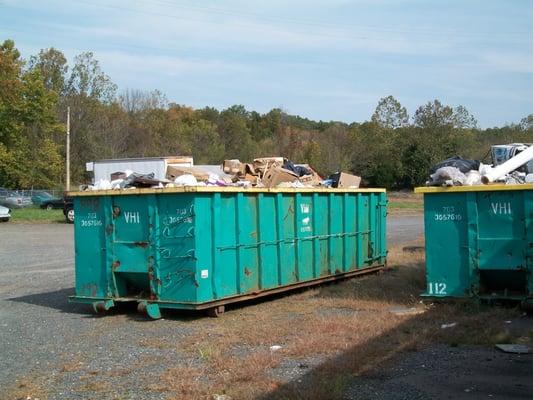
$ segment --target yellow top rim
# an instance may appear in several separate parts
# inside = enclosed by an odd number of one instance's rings
[[[418,187],[414,189],[415,193],[437,193],[460,192],[474,192],[497,191],[510,191],[529,190],[533,190],[533,184],[514,184],[510,185],[500,184],[489,184],[487,185],[463,186],[441,187]]]
[[[193,193],[197,192],[204,193],[385,193],[387,189],[381,188],[366,188],[352,189],[348,188],[344,189],[332,188],[252,188],[230,187],[202,186],[181,186],[183,187],[159,188],[131,189],[118,190],[72,191],[66,194],[72,197],[95,196],[116,195],[132,195],[155,194],[182,193]]]

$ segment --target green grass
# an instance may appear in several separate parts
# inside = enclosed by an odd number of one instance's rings
[[[29,207],[25,208],[17,209],[12,209],[11,214],[12,215],[11,222],[17,222],[50,223],[60,223],[65,222],[65,218],[61,209],[49,210],[44,210],[37,207]]]

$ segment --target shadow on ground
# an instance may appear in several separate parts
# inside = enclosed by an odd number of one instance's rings
[[[71,303],[68,301],[68,297],[74,294],[74,287],[52,291],[34,294],[7,299],[10,301],[23,303],[55,309],[65,313],[82,314],[90,314],[90,308],[83,304]]]
[[[363,399],[367,400],[456,399],[531,399],[533,391],[533,353],[524,355],[504,353],[494,348],[495,343],[515,343],[525,339],[530,345],[533,338],[533,315],[525,315],[517,308],[492,307],[480,304],[473,300],[445,302],[425,307],[425,312],[409,314],[412,305],[423,308],[413,296],[423,285],[423,267],[414,268],[392,269],[382,275],[356,279],[338,290],[334,287],[322,287],[317,296],[337,298],[347,297],[352,290],[360,300],[376,300],[406,305],[404,321],[380,335],[330,358],[325,362],[307,371],[297,379],[281,385],[262,397],[261,400],[287,399]],[[456,323],[453,327],[442,329],[443,324]],[[368,279],[372,279],[372,285],[368,285]],[[398,287],[399,281],[404,287]]]

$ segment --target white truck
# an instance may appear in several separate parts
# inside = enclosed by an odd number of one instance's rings
[[[510,143],[512,144],[501,145],[497,145],[491,146],[491,152],[493,167],[500,165],[532,146],[533,144],[529,143]],[[533,173],[533,160],[531,160],[517,169],[520,172]]]

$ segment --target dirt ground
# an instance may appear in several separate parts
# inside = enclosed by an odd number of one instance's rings
[[[162,320],[151,321],[127,305],[102,317],[94,316],[86,306],[67,303],[67,296],[73,293],[73,259],[72,226],[64,224],[0,224],[0,399],[218,399],[301,399],[529,399],[533,393],[533,355],[506,354],[494,349],[494,343],[522,343],[530,345],[533,334],[533,318],[512,307],[489,307],[467,302],[433,304],[421,302],[418,295],[424,288],[423,253],[402,252],[403,245],[420,243],[417,239],[422,233],[422,217],[400,216],[389,218],[390,269],[382,273],[230,307],[221,318],[213,319],[197,313],[167,312]],[[442,325],[457,324],[443,330]]]

